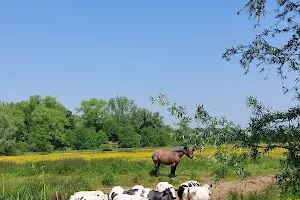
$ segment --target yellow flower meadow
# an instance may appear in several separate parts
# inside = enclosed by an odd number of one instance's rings
[[[43,155],[39,154],[35,154],[15,156],[0,156],[0,161],[10,161],[18,163],[30,162],[47,161],[61,160],[65,159],[80,158],[88,160],[93,159],[117,158],[122,158],[130,161],[141,160],[147,160],[151,159],[152,152],[157,149],[144,149],[140,151],[138,149],[132,152],[79,152],[64,152],[45,154]],[[264,155],[267,157],[280,158],[284,157],[283,153],[287,150],[278,148]],[[197,152],[193,153],[196,155],[209,156],[213,155],[216,151],[216,149],[210,147],[201,152]],[[235,149],[234,152],[240,153],[249,151],[246,149]],[[156,148],[159,149],[171,149],[169,148]]]

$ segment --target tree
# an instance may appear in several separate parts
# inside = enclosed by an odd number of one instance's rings
[[[9,121],[8,117],[3,114],[0,113],[0,154],[3,155],[9,155],[13,154],[12,148],[15,143],[15,133],[17,129],[16,127],[12,125],[13,124]]]
[[[134,102],[134,101],[129,99],[129,98],[122,96],[117,96],[113,98],[111,98],[108,102],[108,108],[111,115],[117,123],[122,124],[126,124],[127,126],[130,122],[130,121],[133,111],[137,109],[137,107]]]
[[[81,102],[81,106],[77,108],[76,109],[77,112],[82,114],[82,117],[84,125],[87,127],[95,129],[96,132],[102,129],[103,127],[104,121],[108,116],[108,111],[106,105],[106,101],[102,99],[91,98],[90,100],[86,101],[85,100]]]
[[[153,147],[158,146],[165,146],[167,143],[167,139],[170,139],[167,137],[168,132],[165,131],[167,130],[160,128],[154,128],[150,126],[142,129],[141,130],[141,142],[140,142],[142,147],[146,147],[151,146]]]
[[[36,136],[38,133],[34,133],[34,131],[39,130],[39,133],[42,133],[47,135],[48,141],[55,149],[59,149],[67,145],[67,142],[65,136],[65,130],[64,128],[68,123],[65,113],[59,110],[42,106],[37,106],[31,114],[31,121],[30,125],[31,125],[29,134],[32,142],[38,139]]]
[[[110,118],[105,119],[102,129],[107,135],[109,140],[110,141],[117,142],[119,140],[118,135],[119,128],[121,125],[116,122],[112,117],[108,117]]]
[[[120,126],[118,132],[119,146],[123,148],[126,148],[139,147],[140,145],[141,136],[138,133],[134,132],[133,128],[130,126]]]
[[[108,143],[108,137],[106,133],[102,130],[98,131],[97,135],[96,146],[99,147],[100,145]]]
[[[68,138],[72,147],[78,150],[82,150],[95,148],[97,145],[97,141],[98,137],[97,133],[93,128],[79,127],[72,132],[68,135]]]
[[[25,122],[25,114],[21,111],[23,110],[19,109],[17,105],[13,103],[8,103],[10,104],[4,104],[0,105],[0,115],[6,115],[6,116],[13,125],[14,126],[16,127],[16,131],[15,136],[17,141],[24,141],[24,137],[26,134],[26,126],[24,122]]]
[[[274,24],[269,27],[264,28],[260,33],[256,35],[255,39],[251,42],[247,44],[241,44],[226,50],[222,57],[228,61],[230,61],[232,56],[236,55],[240,56],[239,61],[241,65],[245,70],[245,75],[249,72],[251,67],[255,66],[260,72],[267,72],[267,76],[274,69],[283,81],[287,79],[289,74],[290,76],[294,76],[294,86],[283,86],[284,93],[291,91],[294,91],[297,98],[300,98],[299,94],[299,80],[300,70],[299,66],[300,50],[300,25],[298,19],[300,12],[300,1],[282,0],[278,0],[275,5],[276,9],[275,11],[271,12],[272,6],[269,11],[266,2],[266,0],[248,0],[244,8],[239,11],[238,14],[245,10],[249,14],[249,19],[253,19],[256,21],[254,27],[256,28],[260,27],[260,21],[266,17],[266,13],[272,12],[271,17],[274,17]]]
[[[299,102],[300,98],[300,87],[299,83],[300,73],[300,26],[299,22],[300,10],[300,1],[282,0],[276,1],[276,9],[272,16],[275,20],[273,25],[265,28],[258,34],[252,42],[227,49],[223,55],[223,58],[230,62],[232,56],[236,55],[239,56],[239,61],[241,65],[245,70],[245,74],[249,73],[250,68],[254,66],[258,68],[260,72],[264,72],[271,73],[275,68],[277,74],[282,79],[283,85],[283,93],[294,92],[295,97]],[[274,111],[264,106],[255,97],[249,97],[246,102],[253,110],[253,115],[247,131],[252,135],[241,142],[251,147],[253,152],[257,152],[258,143],[263,142],[267,144],[266,151],[276,148],[283,148],[288,150],[287,158],[281,162],[281,173],[276,176],[279,185],[283,192],[287,192],[295,194],[300,193],[300,128],[299,124],[300,110],[299,106],[292,107],[285,111]],[[255,28],[259,27],[261,20],[265,18],[269,7],[268,6],[266,0],[249,0],[243,9],[238,12],[238,14],[244,10],[248,13],[249,17],[256,20]],[[293,84],[289,86],[283,83],[290,77],[294,78]]]

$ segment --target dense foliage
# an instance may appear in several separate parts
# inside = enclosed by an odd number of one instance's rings
[[[80,106],[76,108],[76,114],[70,111],[53,97],[49,96],[43,97],[36,95],[30,97],[28,101],[13,102],[9,103],[3,102],[0,105],[0,141],[1,143],[0,154],[4,155],[17,154],[24,152],[49,152],[54,150],[73,149],[81,150],[98,148],[102,145],[111,142],[118,143],[119,147],[162,146],[169,144],[171,128],[164,124],[162,116],[157,112],[152,112],[146,109],[137,106],[134,101],[122,96],[117,96],[106,101],[102,99],[91,98],[90,100],[83,100]]]

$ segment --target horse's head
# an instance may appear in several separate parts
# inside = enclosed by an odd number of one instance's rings
[[[185,155],[192,159],[193,159],[193,154],[196,149],[195,150],[195,146],[192,150],[191,152],[188,148],[189,147],[184,146],[184,151]]]

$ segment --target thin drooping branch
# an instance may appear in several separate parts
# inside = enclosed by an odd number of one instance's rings
[[[300,26],[299,22],[300,10],[300,1],[282,0],[277,0],[277,6],[275,20],[274,24],[264,29],[261,33],[257,35],[253,41],[248,44],[242,44],[227,49],[221,58],[230,61],[233,56],[238,55],[240,56],[239,60],[240,64],[245,70],[245,74],[249,73],[251,67],[255,66],[261,74],[267,70],[267,77],[273,69],[282,80],[283,84],[282,88],[284,93],[294,91],[296,99],[300,99],[300,86],[298,82],[300,73]],[[244,10],[249,14],[249,18],[253,18],[259,26],[261,19],[265,16],[266,10],[266,0],[249,0],[243,9],[238,12],[239,13]],[[284,81],[289,77],[292,72],[296,77],[294,80],[294,85],[290,86],[284,84]],[[279,44],[277,39],[279,37],[283,38]]]

